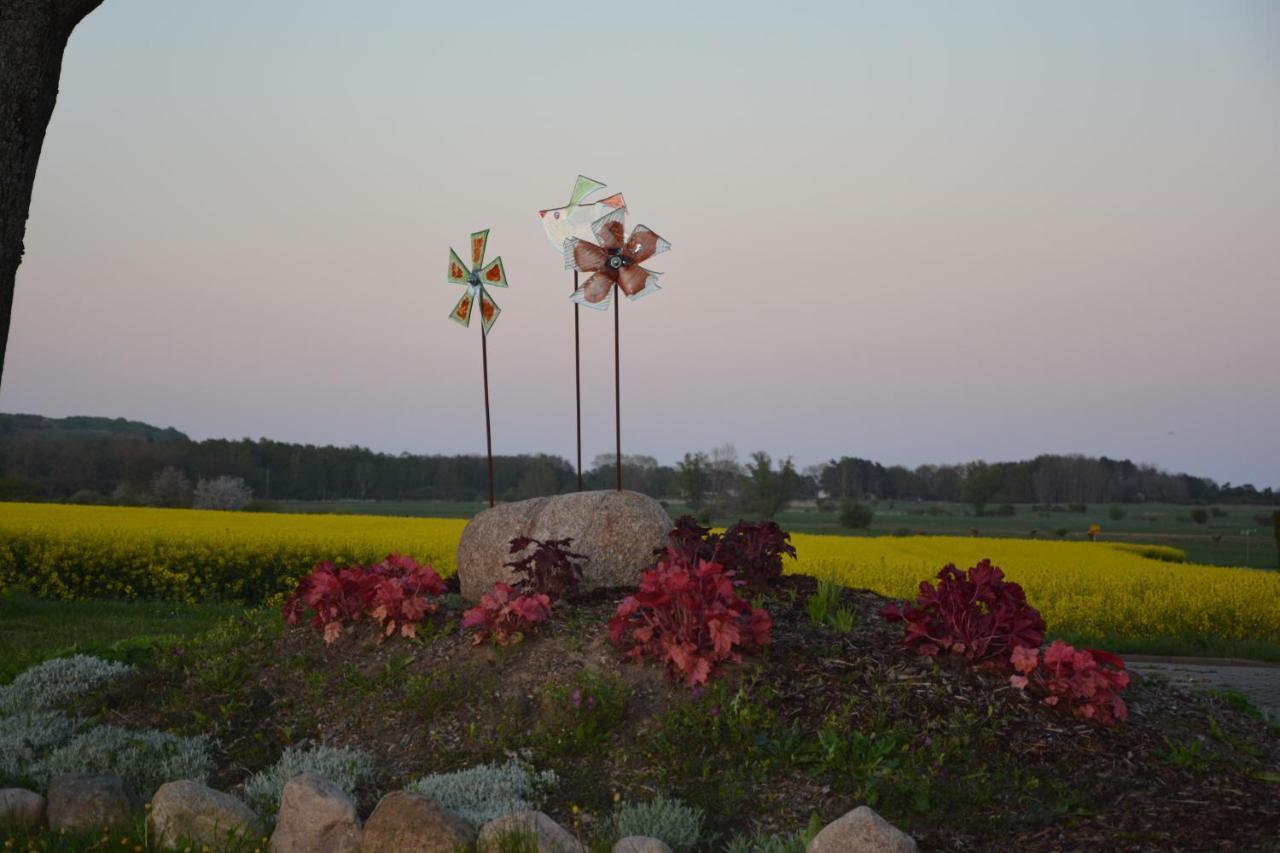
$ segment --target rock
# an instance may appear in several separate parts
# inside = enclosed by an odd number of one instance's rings
[[[477,853],[499,853],[503,850],[502,841],[518,833],[529,833],[535,838],[537,853],[584,853],[585,848],[566,830],[541,811],[524,811],[507,815],[488,822],[480,830],[477,843]]]
[[[25,789],[15,788],[0,789],[0,826],[17,827],[28,829],[39,829],[43,827],[45,818],[45,798],[39,794]]]
[[[859,806],[825,827],[806,846],[806,853],[916,853],[917,845],[911,837],[896,828],[867,806]]]
[[[148,821],[153,836],[159,846],[178,846],[179,841],[187,841],[199,846],[207,846],[215,850],[258,839],[265,832],[261,821],[251,809],[232,795],[214,790],[196,782],[184,780],[165,783],[153,795]]]
[[[653,549],[663,546],[673,523],[663,507],[652,498],[632,491],[590,491],[527,500],[498,506],[479,513],[466,526],[458,543],[457,568],[462,596],[474,602],[498,580],[510,582],[518,576],[502,565],[512,559],[508,542],[516,536],[526,536],[542,540],[572,538],[570,549],[589,558],[583,567],[582,589],[636,585],[641,571],[653,564]]]
[[[134,802],[120,777],[108,774],[68,774],[55,777],[48,786],[47,815],[49,829],[53,832],[94,830],[107,826],[117,826],[128,822],[134,809]]]
[[[337,785],[313,773],[304,773],[289,781],[284,787],[275,830],[270,839],[269,848],[272,853],[353,853],[360,848],[361,832],[355,804],[349,796]]]
[[[427,796],[410,791],[393,791],[382,798],[365,824],[360,848],[363,853],[380,853],[384,851],[402,851],[406,853],[453,853],[457,850],[468,849],[476,842],[477,832],[468,821],[437,804]]]
[[[628,836],[619,840],[612,849],[612,853],[673,853],[672,848],[660,839],[644,836]]]

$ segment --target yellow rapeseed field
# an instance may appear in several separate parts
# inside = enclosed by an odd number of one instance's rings
[[[0,586],[20,585],[48,597],[158,597],[192,601],[224,597],[258,601],[288,590],[315,562],[326,559],[339,564],[376,561],[394,550],[431,563],[443,575],[453,574],[456,543],[465,524],[464,520],[368,516],[304,515],[2,503],[0,507]],[[800,558],[788,570],[837,579],[845,585],[866,588],[894,597],[907,597],[949,561],[965,569],[987,556],[1026,589],[1029,601],[1043,612],[1052,632],[1138,640],[1179,637],[1280,641],[1280,573],[1161,561],[1179,558],[1177,550],[1093,543],[957,537],[851,537],[796,534],[793,539]]]
[[[38,595],[57,598],[118,597],[159,597],[191,602],[214,598],[260,600],[292,588],[295,581],[321,559],[343,564],[376,561],[395,551],[432,564],[443,576],[454,572],[456,544],[466,521],[455,519],[415,518],[374,516],[249,513],[191,510],[5,503],[0,504],[0,586],[23,585]]]
[[[792,536],[799,558],[792,571],[823,577],[833,576],[846,586],[867,588],[892,597],[914,596],[921,580],[933,577],[944,564],[954,563],[963,570],[988,557],[1024,588],[1029,601],[1041,611],[1051,631],[1135,640],[1179,636],[1280,641],[1280,572],[1167,562],[1144,556],[1130,546],[1097,543],[951,537],[843,537],[800,535]],[[1167,560],[1178,554],[1175,549],[1158,549],[1154,552]]]

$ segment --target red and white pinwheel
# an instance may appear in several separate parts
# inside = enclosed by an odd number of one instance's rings
[[[619,289],[630,299],[634,300],[660,289],[657,281],[661,274],[645,268],[639,264],[671,248],[670,243],[645,226],[637,225],[629,235],[625,235],[624,220],[626,211],[623,207],[602,217],[591,227],[598,243],[572,238],[565,241],[564,250],[566,268],[591,274],[571,298],[577,303],[601,310],[609,308],[614,289]]]

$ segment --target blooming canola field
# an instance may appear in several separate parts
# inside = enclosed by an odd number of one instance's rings
[[[445,577],[455,571],[455,547],[466,521],[456,519],[262,513],[0,503],[0,587],[24,587],[38,595],[57,598],[164,598],[192,602],[213,599],[262,601],[289,590],[320,559],[342,564],[376,561],[394,551],[431,564]],[[895,597],[907,597],[948,562],[966,568],[987,556],[1025,589],[1029,599],[1044,615],[1051,631],[1084,637],[1140,641],[1167,638],[1280,641],[1280,572],[1168,562],[1146,557],[1130,545],[960,537],[852,537],[797,534],[792,537],[799,557],[787,570],[827,578]],[[1172,549],[1145,549],[1168,559],[1178,556]]]

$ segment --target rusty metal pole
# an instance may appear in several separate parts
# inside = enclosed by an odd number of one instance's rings
[[[574,303],[575,362],[575,392],[576,414],[576,475],[577,491],[583,491],[582,475],[581,403],[580,346],[579,317],[580,304]],[[573,274],[574,284],[574,293],[576,294],[579,288],[579,281],[578,270],[575,269]]]
[[[619,309],[621,297],[620,288],[615,286],[614,300],[615,314],[615,420],[616,442],[616,490],[620,492],[622,488],[621,419],[620,408],[620,382]]]
[[[491,433],[491,429],[487,359],[487,335],[484,331],[482,323],[481,335],[482,339],[482,359],[484,394],[488,481],[488,501],[491,508],[495,505],[494,494],[494,474]]]

